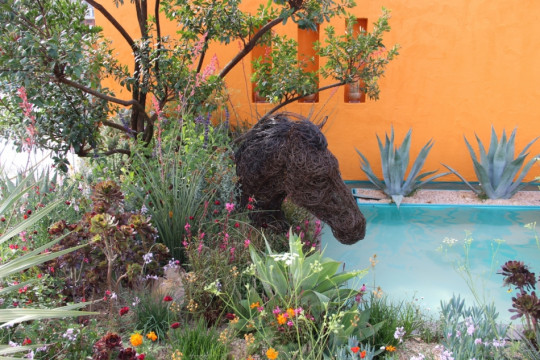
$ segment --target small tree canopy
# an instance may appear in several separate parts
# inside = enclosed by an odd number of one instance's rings
[[[0,130],[3,136],[12,138],[19,146],[36,146],[55,151],[55,161],[65,168],[67,152],[72,149],[80,156],[98,156],[119,153],[130,154],[130,146],[138,140],[151,145],[158,113],[168,105],[180,105],[185,113],[210,113],[226,99],[224,84],[227,74],[259,44],[272,42],[272,67],[260,59],[254,61],[255,72],[252,78],[260,95],[276,105],[270,112],[310,94],[360,80],[364,91],[372,98],[378,98],[377,80],[382,75],[387,64],[397,53],[397,47],[387,51],[382,41],[383,33],[390,30],[388,23],[389,13],[384,10],[372,33],[352,34],[353,19],[346,11],[355,6],[353,0],[270,0],[253,14],[240,10],[240,0],[157,0],[152,9],[146,0],[132,0],[129,6],[121,0],[112,0],[109,5],[132,7],[135,17],[116,19],[103,4],[107,1],[88,0],[84,2],[69,0],[0,0]],[[296,41],[272,32],[273,28],[292,20],[303,28],[314,28],[337,17],[349,18],[347,34],[337,35],[331,26],[327,27],[325,41],[316,47],[319,56],[328,58],[326,64],[318,73],[307,71],[305,62],[298,61]],[[132,50],[131,67],[115,58],[115,48],[104,36],[101,28],[84,24],[88,3],[118,31]],[[228,43],[240,40],[241,50],[218,72],[211,64],[203,68],[210,43]],[[113,79],[129,94],[129,99],[120,98],[99,81],[106,77]],[[161,22],[164,18],[177,23],[179,30],[175,36],[162,35]],[[137,38],[127,32],[127,21],[136,21],[142,35]],[[335,80],[334,85],[318,88],[317,75]],[[116,136],[134,139],[126,142],[110,141]]]

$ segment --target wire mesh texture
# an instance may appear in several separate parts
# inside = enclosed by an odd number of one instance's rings
[[[236,169],[242,191],[240,205],[246,207],[249,203],[250,197],[256,200],[251,219],[256,225],[279,231],[287,231],[289,226],[280,207],[285,198],[306,209],[330,227],[336,239],[344,244],[353,244],[365,237],[366,221],[350,191],[342,179],[337,159],[328,149],[327,141],[321,129],[324,125],[324,120],[320,125],[316,125],[308,119],[300,115],[292,113],[279,113],[262,119],[247,132],[238,139],[239,147],[235,154]]]

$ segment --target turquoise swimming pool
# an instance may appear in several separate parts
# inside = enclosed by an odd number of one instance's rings
[[[352,246],[342,245],[333,238],[329,227],[323,232],[322,243],[327,256],[343,262],[346,270],[371,267],[370,259],[376,254],[377,264],[363,280],[368,285],[380,286],[384,293],[395,299],[411,300],[416,299],[423,308],[436,314],[441,300],[447,300],[454,294],[461,294],[471,306],[474,299],[460,268],[468,259],[471,277],[479,295],[489,302],[494,301],[502,320],[509,321],[510,315],[507,310],[511,307],[511,297],[516,295],[502,287],[502,276],[495,274],[507,260],[522,260],[536,273],[540,273],[540,245],[534,231],[524,226],[537,221],[540,231],[540,207],[465,206],[403,205],[398,209],[393,205],[359,205],[367,221],[366,238]]]

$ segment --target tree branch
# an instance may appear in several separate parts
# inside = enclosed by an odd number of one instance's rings
[[[94,9],[98,11],[117,29],[127,42],[132,49],[134,49],[135,45],[134,41],[128,33],[116,19],[100,4],[94,0],[84,0],[89,4],[94,7]]]
[[[135,106],[144,112],[145,108],[136,100],[124,100],[113,97],[99,92],[93,89],[68,79],[62,76],[58,78],[58,76],[54,78],[59,82],[63,83],[83,91],[89,94],[97,97],[106,101],[118,104],[127,107],[131,106]]]
[[[282,103],[279,104],[275,106],[266,113],[259,121],[266,118],[267,117],[283,107],[293,102],[308,96],[312,94],[307,94],[309,95],[299,95],[288,99]],[[337,83],[336,83],[322,87],[316,90],[313,94],[319,93],[319,92],[333,88],[341,86],[346,84],[347,83],[342,81]]]
[[[131,134],[131,129],[130,129],[125,126],[121,124],[115,123],[111,121],[107,120],[102,120],[101,123],[106,126],[120,130],[126,133]]]
[[[224,78],[232,68],[246,56],[256,45],[258,41],[263,35],[269,31],[274,27],[283,21],[281,18],[276,18],[266,24],[256,33],[239,53],[226,65],[218,75],[220,78]]]

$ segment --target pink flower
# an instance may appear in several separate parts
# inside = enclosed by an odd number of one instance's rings
[[[185,228],[186,232],[189,232],[191,226],[190,225],[187,221],[186,224],[184,228]]]
[[[203,247],[203,242],[200,242],[198,246],[198,250],[197,248],[199,255],[202,251]]]
[[[277,314],[281,313],[281,310],[277,305],[276,307],[273,311],[274,316],[275,315],[279,315]]]
[[[290,319],[287,323],[288,326],[291,327],[295,324],[293,323]]]
[[[248,248],[250,244],[250,240],[249,239],[245,239],[244,243],[244,247],[247,248]]]
[[[226,203],[225,207],[229,214],[233,211],[234,211],[235,205],[234,203]]]

